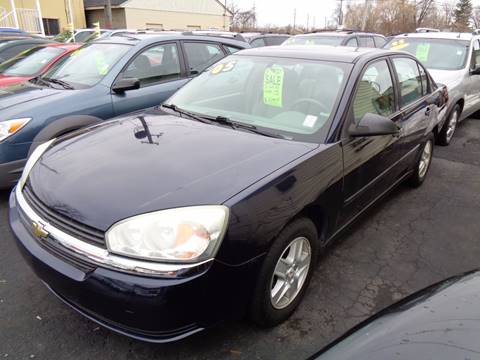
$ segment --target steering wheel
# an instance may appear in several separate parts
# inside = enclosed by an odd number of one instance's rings
[[[319,101],[311,98],[299,98],[301,99],[297,99],[290,107],[289,110],[293,110],[297,108],[300,104],[312,104],[317,107],[321,110],[318,112],[324,112],[329,114],[330,110],[326,105]]]

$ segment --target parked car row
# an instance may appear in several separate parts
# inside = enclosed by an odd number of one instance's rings
[[[254,39],[262,39],[268,45],[272,34],[172,32],[126,33],[95,40],[80,47],[45,44],[6,63],[5,70],[31,69],[30,80],[0,91],[0,188],[15,187],[10,198],[10,223],[23,256],[55,295],[88,318],[119,333],[151,342],[175,341],[225,321],[248,315],[257,324],[271,327],[287,319],[302,300],[317,261],[332,242],[369,207],[403,181],[417,188],[425,181],[431,164],[435,141],[448,144],[459,116],[476,110],[475,96],[461,97],[433,78],[428,68],[436,69],[436,61],[458,60],[453,67],[474,87],[475,36],[455,50],[435,46],[442,33],[415,35],[403,35],[390,40],[383,50],[378,48],[385,39],[375,34],[340,32],[293,36],[282,45],[252,49]],[[62,49],[65,53],[55,61],[51,49]]]

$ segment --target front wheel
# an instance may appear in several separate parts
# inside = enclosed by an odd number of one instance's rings
[[[414,172],[409,180],[410,185],[414,187],[418,187],[423,184],[429,171],[433,156],[434,141],[434,137],[431,132],[428,136],[426,141],[421,148],[420,155],[415,165]]]
[[[449,145],[452,139],[457,127],[460,116],[461,110],[459,105],[457,104],[454,108],[445,124],[443,126],[441,130],[438,134],[435,142],[439,145],[445,146]]]
[[[251,308],[251,316],[253,321],[259,325],[267,327],[274,326],[286,320],[294,311],[302,299],[304,295],[312,274],[314,265],[316,261],[318,252],[318,236],[316,228],[312,221],[307,218],[299,218],[286,226],[275,240],[264,260],[257,282]]]

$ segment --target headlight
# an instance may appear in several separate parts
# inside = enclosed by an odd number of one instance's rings
[[[0,121],[0,141],[1,141],[12,135],[18,131],[28,123],[31,119],[32,118],[19,118],[21,119],[17,119],[5,121]]]
[[[119,222],[111,227],[106,234],[107,249],[112,253],[132,257],[156,261],[179,262],[197,262],[209,259],[215,256],[225,233],[228,220],[229,211],[226,206],[197,206],[171,209],[139,215]]]
[[[28,178],[30,172],[33,167],[43,154],[50,146],[56,139],[53,139],[49,141],[38,146],[33,152],[28,159],[24,167],[23,172],[18,184],[19,184],[21,190],[21,188],[23,188]]]

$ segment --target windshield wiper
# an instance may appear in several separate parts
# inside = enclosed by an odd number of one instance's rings
[[[182,109],[178,108],[176,105],[172,104],[162,104],[162,107],[172,110],[178,114],[187,116],[197,121],[208,124],[212,124],[212,121],[209,120],[196,115],[192,113]]]
[[[44,77],[43,76],[42,80],[48,82],[60,85],[61,86],[64,88],[69,90],[73,90],[74,88],[72,85],[62,80],[52,78]]]
[[[236,122],[226,117],[222,116],[219,116],[209,119],[216,122],[230,126],[233,129],[238,129],[245,130],[249,132],[268,137],[282,139],[287,140],[291,140],[291,138],[281,134],[273,133],[266,131],[258,129],[257,127],[253,125]]]
[[[31,82],[35,84],[41,84],[45,85],[49,87],[52,87],[52,85],[48,82],[44,80],[40,75],[29,80],[29,82]]]

